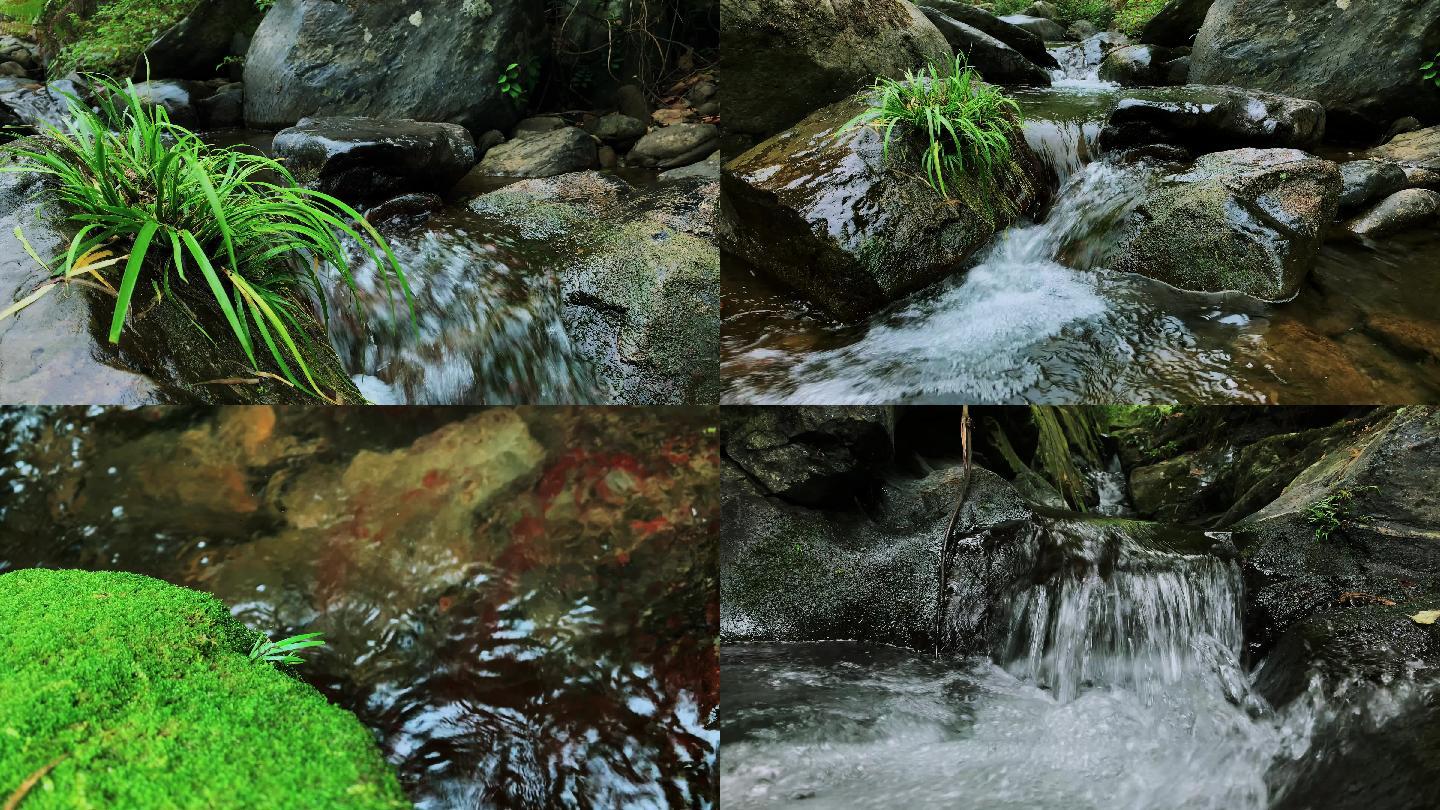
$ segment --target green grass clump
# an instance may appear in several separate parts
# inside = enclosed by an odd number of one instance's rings
[[[329,704],[317,690],[270,665],[250,660],[246,651],[258,635],[236,621],[223,603],[208,595],[133,574],[23,569],[0,577],[0,733],[0,804],[13,799],[21,810],[92,808],[407,808],[394,773],[384,761],[372,737],[353,715]]]
[[[1131,37],[1138,36],[1143,28],[1166,4],[1169,0],[1123,0],[1123,5],[1119,9],[1115,17],[1115,24],[1117,29]]]
[[[1008,163],[1012,154],[1011,138],[1017,134],[1023,120],[1018,105],[994,86],[984,83],[977,72],[958,57],[942,70],[933,65],[918,73],[908,72],[903,79],[878,78],[869,107],[838,130],[842,134],[861,126],[871,126],[880,131],[884,140],[883,153],[888,160],[897,134],[906,139],[914,137],[922,141],[921,160],[927,185],[948,198],[946,175],[969,172],[988,179],[998,167]]]
[[[265,156],[209,146],[193,133],[171,122],[162,106],[143,103],[128,79],[124,86],[107,79],[91,77],[98,83],[94,109],[76,97],[68,100],[73,121],[65,131],[50,126],[39,139],[22,141],[12,151],[19,162],[7,171],[39,173],[53,179],[63,211],[78,230],[65,255],[45,264],[57,279],[95,278],[116,297],[108,338],[117,344],[138,288],[179,303],[194,314],[200,308],[227,324],[254,371],[323,397],[305,358],[299,295],[307,285],[324,302],[320,272],[333,269],[354,290],[341,233],[365,247],[389,290],[392,274],[414,311],[409,285],[387,243],[359,213],[334,197],[299,186],[284,166]],[[283,378],[263,369],[256,351],[261,343]],[[117,288],[100,272],[123,264]],[[198,327],[207,318],[191,317]]]

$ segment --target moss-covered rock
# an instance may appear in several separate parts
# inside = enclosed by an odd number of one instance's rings
[[[230,53],[235,34],[249,34],[258,22],[261,13],[253,0],[104,0],[87,4],[49,2],[37,25],[50,73],[57,77],[74,70],[103,72],[111,75],[147,78],[147,71],[158,78],[210,78],[220,70],[220,64]]]
[[[317,690],[269,664],[251,661],[246,654],[257,635],[232,618],[226,606],[211,596],[130,573],[23,570],[0,576],[0,671],[0,796],[22,795],[25,809],[134,807],[209,808],[287,807],[298,808],[401,808],[409,805],[367,730],[349,713],[330,705]]]
[[[946,179],[948,198],[926,184],[918,153],[898,134],[887,157],[882,135],[871,126],[846,131],[845,125],[869,106],[865,93],[821,109],[793,127],[760,144],[726,164],[722,180],[726,218],[720,233],[721,248],[807,296],[839,318],[857,319],[969,265],[977,252],[999,232],[1026,214],[1036,213],[1048,196],[1050,185],[1040,162],[1018,130],[1011,137],[1012,159],[988,172],[950,172]]]

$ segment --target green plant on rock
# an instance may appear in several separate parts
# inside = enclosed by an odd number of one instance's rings
[[[1305,511],[1305,518],[1314,528],[1315,539],[1320,542],[1328,541],[1333,532],[1341,528],[1344,521],[1367,523],[1368,517],[1353,515],[1353,503],[1357,495],[1364,492],[1378,490],[1377,486],[1363,486],[1355,488],[1341,488],[1334,493],[1308,506]]]
[[[1420,68],[1423,78],[1434,83],[1438,87],[1440,87],[1440,52],[1437,52],[1433,58],[1426,62],[1422,63]]]
[[[301,663],[305,660],[294,653],[304,649],[323,646],[327,643],[320,638],[322,634],[317,632],[288,637],[275,642],[264,638],[257,639],[248,654],[250,660],[292,665]]]
[[[510,63],[498,78],[497,83],[502,94],[508,98],[517,106],[523,105],[526,93],[521,80],[521,70],[518,63]]]
[[[107,339],[117,344],[141,288],[180,304],[203,333],[196,310],[204,307],[225,322],[255,372],[324,398],[305,359],[300,294],[308,285],[322,302],[321,266],[332,268],[352,291],[356,289],[341,234],[355,240],[374,261],[393,303],[397,285],[415,316],[408,281],[386,241],[358,212],[332,196],[298,186],[284,166],[264,156],[207,146],[197,135],[171,122],[163,107],[145,104],[128,80],[123,86],[100,76],[96,80],[96,109],[69,95],[71,122],[65,131],[50,125],[39,138],[20,142],[11,150],[18,163],[3,170],[49,176],[69,222],[79,228],[65,254],[47,262],[31,252],[52,274],[51,282],[0,316],[11,315],[63,281],[98,286],[116,299]],[[281,375],[261,369],[260,352],[265,351]],[[124,265],[117,280],[101,272]]]
[[[988,178],[1012,157],[1011,138],[1018,132],[1023,120],[1018,105],[999,89],[982,81],[979,74],[958,55],[952,63],[942,68],[932,64],[920,72],[908,72],[903,79],[878,78],[868,108],[839,129],[841,136],[859,127],[871,126],[882,134],[884,158],[889,159],[898,137],[915,137],[922,143],[921,158],[926,184],[948,199],[946,176],[966,172]]]

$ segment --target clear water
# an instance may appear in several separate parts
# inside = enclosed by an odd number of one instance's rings
[[[1244,296],[1185,292],[1143,277],[1106,270],[1105,259],[1121,217],[1135,204],[1149,167],[1095,160],[1094,141],[1109,111],[1124,93],[1097,81],[1077,79],[1067,85],[1016,93],[1027,115],[1026,138],[1062,181],[1056,201],[1041,223],[1021,223],[999,235],[972,268],[903,299],[859,324],[839,324],[749,268],[725,261],[722,360],[726,402],[789,403],[983,402],[1422,402],[1440,398],[1440,286],[1433,283],[1434,267],[1440,264],[1440,233],[1422,231],[1374,244],[1328,242],[1296,301],[1266,304]]]

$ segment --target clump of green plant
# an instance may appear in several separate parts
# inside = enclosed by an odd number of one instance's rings
[[[842,134],[863,126],[873,127],[883,135],[883,154],[888,160],[898,131],[902,137],[917,136],[923,143],[921,158],[927,184],[948,199],[946,175],[968,172],[987,178],[1000,166],[1009,162],[1012,152],[1011,139],[1024,121],[1017,104],[999,89],[982,81],[980,75],[959,56],[943,69],[932,64],[920,72],[908,72],[903,79],[878,78],[869,107],[838,130]]]
[[[1119,6],[1114,19],[1115,27],[1122,32],[1130,36],[1138,36],[1144,27],[1166,4],[1169,0],[1123,0],[1123,5]]]
[[[46,0],[13,0],[9,2],[0,2],[0,16],[6,17],[28,25],[34,25],[46,7]]]
[[[1328,541],[1333,532],[1341,528],[1344,521],[1363,523],[1368,522],[1368,518],[1362,515],[1358,516],[1353,514],[1353,506],[1356,496],[1363,492],[1379,490],[1377,486],[1363,486],[1355,488],[1341,488],[1334,493],[1308,506],[1305,511],[1305,516],[1308,523],[1313,526],[1315,539],[1320,542]]]
[[[51,177],[68,220],[79,228],[65,254],[49,262],[29,252],[52,273],[52,281],[0,316],[11,315],[63,281],[82,281],[107,291],[116,299],[107,339],[117,344],[141,284],[184,307],[201,331],[192,306],[213,306],[224,319],[255,372],[323,397],[300,348],[306,341],[297,294],[308,284],[323,303],[320,267],[332,267],[352,290],[356,289],[340,234],[353,238],[375,262],[393,303],[392,275],[414,313],[410,285],[386,241],[357,211],[334,197],[299,186],[282,164],[261,155],[209,147],[197,135],[171,122],[163,107],[144,103],[129,80],[123,86],[102,77],[91,77],[97,88],[94,110],[78,97],[68,96],[72,121],[65,131],[50,125],[39,139],[19,142],[12,152],[18,163],[4,171],[37,173]],[[282,376],[262,370],[257,353],[257,334]],[[116,287],[101,271],[124,264]]]
[[[294,654],[303,649],[323,646],[327,643],[321,638],[322,634],[317,632],[288,637],[277,641],[271,641],[262,637],[256,641],[248,654],[250,661],[263,661],[288,665],[303,663],[304,659]]]
[[[1440,52],[1437,52],[1433,58],[1426,62],[1422,63],[1420,68],[1423,78],[1434,83],[1438,87],[1440,87]]]

